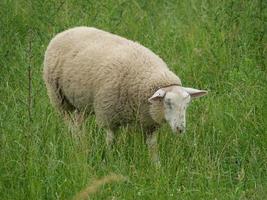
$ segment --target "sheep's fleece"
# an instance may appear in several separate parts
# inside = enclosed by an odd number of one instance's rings
[[[137,122],[144,130],[154,128],[158,126],[157,116],[151,116],[149,98],[160,88],[175,85],[181,85],[180,79],[172,72],[168,68],[164,61],[148,49],[136,42],[131,41],[121,37],[95,28],[85,27],[77,27],[65,31],[55,36],[51,41],[45,53],[44,70],[44,78],[50,99],[52,103],[62,113],[81,112],[88,114],[95,113],[97,122],[106,129],[114,130],[121,125],[125,125],[132,122]],[[158,105],[153,109],[160,112],[162,106]]]

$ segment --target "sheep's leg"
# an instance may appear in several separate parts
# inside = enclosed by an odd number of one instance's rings
[[[157,135],[155,132],[154,132],[151,134],[147,135],[146,141],[148,148],[150,157],[153,163],[158,167],[160,167],[160,159],[158,153]]]
[[[64,117],[66,122],[68,122],[69,130],[71,131],[72,135],[76,137],[76,136],[81,134],[82,130],[82,127],[85,117],[83,112],[78,112],[80,111],[76,110],[72,113],[65,113]]]
[[[110,149],[112,146],[114,142],[115,134],[114,136],[114,131],[113,131],[109,129],[107,129],[106,132],[106,143],[108,148]]]
[[[75,126],[81,128],[83,124],[85,118],[84,114],[86,113],[82,112],[81,112],[77,110],[75,110],[74,113],[73,118],[73,122]]]

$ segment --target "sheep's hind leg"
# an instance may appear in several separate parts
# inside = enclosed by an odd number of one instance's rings
[[[114,136],[114,131],[110,130],[112,129],[107,129],[106,132],[106,144],[109,149],[111,149],[112,146],[114,142],[115,134]]]
[[[156,167],[160,167],[160,159],[158,153],[157,135],[155,132],[154,132],[151,134],[147,135],[146,141],[148,148],[149,154],[152,161],[156,166]]]
[[[81,135],[83,131],[83,127],[84,119],[85,119],[84,112],[81,112],[77,110],[73,111],[75,112],[69,113],[65,113],[65,117],[64,115],[65,121],[69,122],[68,123],[68,125],[70,132],[71,132],[73,137],[81,136]]]
[[[106,136],[105,140],[106,144],[106,147],[102,153],[102,159],[104,162],[108,162],[106,161],[112,158],[112,146],[114,143],[115,136],[114,131],[110,129],[106,129],[105,132],[106,130]]]

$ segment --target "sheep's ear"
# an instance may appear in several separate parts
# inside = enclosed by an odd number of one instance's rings
[[[208,91],[204,90],[200,90],[192,88],[184,87],[182,87],[183,89],[184,90],[190,95],[192,99],[204,96],[208,94]]]
[[[161,99],[165,96],[166,92],[162,89],[160,89],[156,91],[148,100],[151,104],[154,100],[155,101]]]

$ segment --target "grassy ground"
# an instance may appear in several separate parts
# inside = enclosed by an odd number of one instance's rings
[[[0,199],[71,199],[80,191],[97,178],[113,173],[125,176],[128,180],[104,185],[96,194],[92,195],[92,199],[228,199],[267,199],[267,75],[266,62],[267,54],[266,29],[267,9],[266,0],[201,0],[159,1],[123,0],[115,1],[107,0],[94,2],[90,1],[24,0],[0,0],[0,191]],[[55,34],[70,27],[79,25],[94,26],[135,40],[151,49],[162,57],[173,71],[183,80],[183,84],[209,90],[209,96],[193,102],[188,111],[188,120],[187,134],[182,137],[175,137],[167,126],[161,127],[159,139],[162,168],[156,169],[150,162],[142,135],[122,129],[112,153],[104,162],[102,158],[105,147],[103,130],[95,125],[94,119],[88,119],[86,126],[86,132],[81,141],[74,140],[66,127],[50,105],[42,78],[43,58],[44,52],[49,41]],[[32,91],[29,99],[28,68],[32,68]]]

